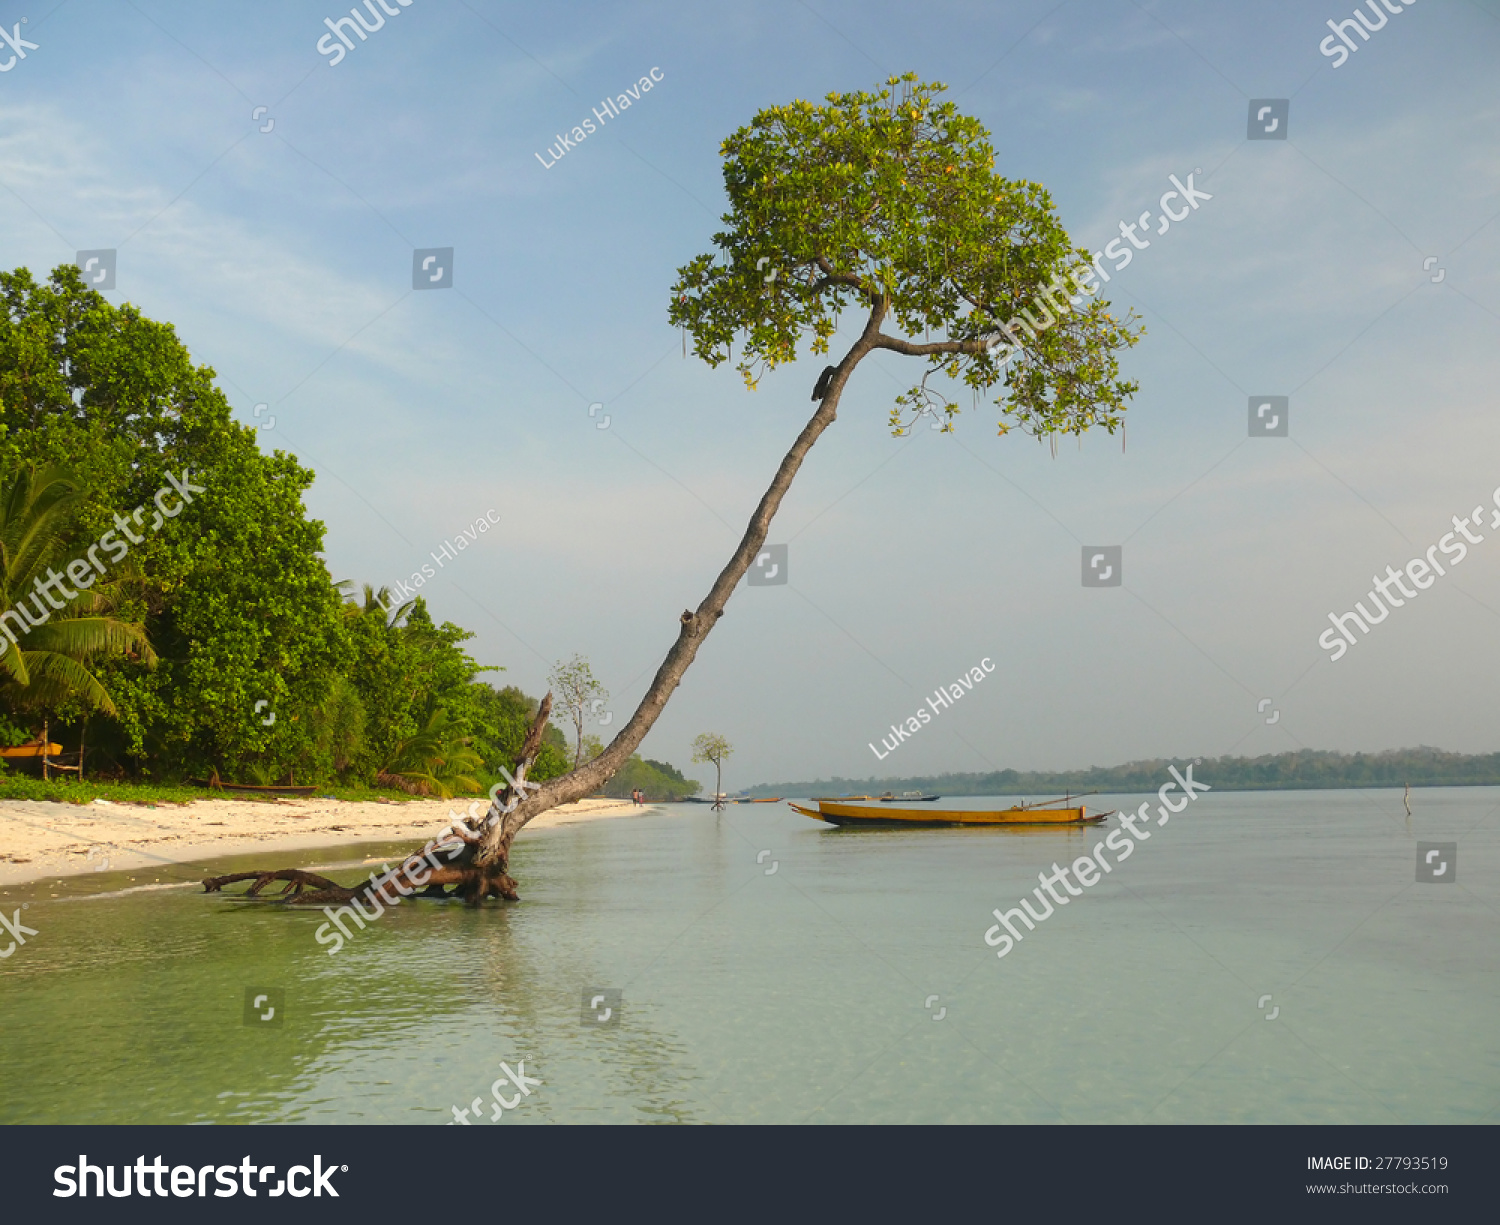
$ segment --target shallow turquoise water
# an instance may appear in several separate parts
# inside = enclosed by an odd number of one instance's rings
[[[1500,1119],[1500,793],[1485,788],[1417,791],[1409,823],[1397,792],[1217,793],[1204,796],[999,961],[983,939],[994,908],[1010,909],[1052,863],[1075,859],[1102,831],[835,830],[773,805],[731,807],[722,817],[695,806],[523,835],[512,862],[524,902],[472,911],[448,902],[407,903],[380,918],[333,957],[313,937],[325,915],[170,888],[97,896],[206,874],[184,865],[8,889],[0,906],[39,932],[0,964],[0,1122],[445,1122],[478,1097],[488,1127],[502,1060],[543,1081],[500,1122],[1465,1122]],[[1458,842],[1456,884],[1415,882],[1416,841]],[[258,855],[253,866],[344,862],[401,848]],[[246,1021],[246,991],[280,990],[279,1024]],[[608,1025],[582,1020],[585,989],[623,993]],[[252,866],[243,859],[214,861],[215,872]]]

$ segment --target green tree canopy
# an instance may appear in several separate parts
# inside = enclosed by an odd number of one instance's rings
[[[347,652],[336,594],[320,557],[324,525],[308,518],[301,498],[315,476],[285,453],[261,454],[254,429],[236,424],[211,368],[197,365],[170,325],[147,319],[132,305],[115,306],[83,285],[76,268],[64,264],[41,286],[23,269],[0,274],[0,417],[10,458],[32,464],[67,462],[86,492],[78,511],[79,544],[130,523],[136,507],[151,513],[156,493],[183,484],[200,489],[177,515],[131,542],[129,561],[142,579],[119,612],[123,622],[142,622],[162,664],[153,673],[111,662],[99,674],[117,709],[118,721],[98,739],[105,754],[169,764],[173,773],[204,773],[252,760],[278,774],[298,766],[315,774],[320,756],[310,717],[326,700]]]
[[[723,143],[724,181],[731,208],[713,241],[719,253],[701,255],[679,270],[670,319],[693,332],[696,353],[713,366],[730,359],[735,338],[742,338],[738,368],[752,389],[764,370],[795,360],[799,340],[810,332],[812,353],[826,353],[843,309],[870,310],[863,334],[872,347],[927,359],[922,381],[897,398],[890,422],[899,431],[910,426],[910,414],[941,407],[950,421],[957,408],[934,375],[966,384],[977,397],[995,392],[1003,433],[1014,426],[1032,434],[1079,433],[1097,424],[1113,432],[1136,384],[1118,378],[1117,351],[1134,344],[1140,334],[1080,286],[1058,290],[1091,256],[1072,245],[1043,186],[999,177],[985,127],[938,98],[946,87],[907,74],[876,93],[831,94],[823,107],[804,101],[767,108]],[[1056,318],[1043,303],[1050,287]]]

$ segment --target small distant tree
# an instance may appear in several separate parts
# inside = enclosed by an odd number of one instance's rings
[[[593,712],[593,704],[597,701],[601,703],[608,700],[607,690],[595,678],[586,659],[575,653],[570,660],[557,662],[550,674],[549,682],[559,708],[567,711],[575,729],[575,771],[584,760],[584,724]]]
[[[722,765],[724,760],[732,755],[733,749],[729,741],[724,737],[715,733],[703,733],[696,737],[693,743],[693,761],[699,763],[713,763],[716,768],[716,780],[714,802],[713,806],[716,811],[722,809]]]

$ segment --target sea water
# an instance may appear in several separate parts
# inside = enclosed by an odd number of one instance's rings
[[[1055,864],[1069,864],[1118,824],[1086,829],[836,829],[780,805],[681,806],[521,835],[512,858],[521,904],[408,901],[369,924],[334,955],[314,939],[324,912],[202,893],[191,882],[218,871],[342,862],[351,882],[408,844],[293,852],[49,881],[0,891],[0,908],[34,931],[0,963],[0,1123],[392,1122],[495,1126],[550,1122],[1497,1122],[1500,1108],[1500,791],[1456,788],[1416,791],[1408,820],[1398,791],[1208,793],[1160,828],[1108,876],[1047,918],[1001,959],[983,936]],[[1417,845],[1456,843],[1451,883],[1419,881]],[[969,808],[1011,804],[1009,797],[947,801]],[[1095,797],[1102,807],[1135,807],[1141,797]],[[523,1062],[528,1094],[504,1078]]]

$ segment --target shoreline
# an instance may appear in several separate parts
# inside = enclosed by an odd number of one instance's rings
[[[412,839],[414,850],[462,815],[472,801],[425,799],[388,803],[309,798],[270,802],[223,799],[193,801],[185,805],[114,802],[77,805],[52,801],[0,800],[0,888],[103,871],[132,871],[265,851],[269,853]],[[663,804],[634,805],[627,799],[588,798],[547,811],[525,827],[528,831],[664,811]]]

